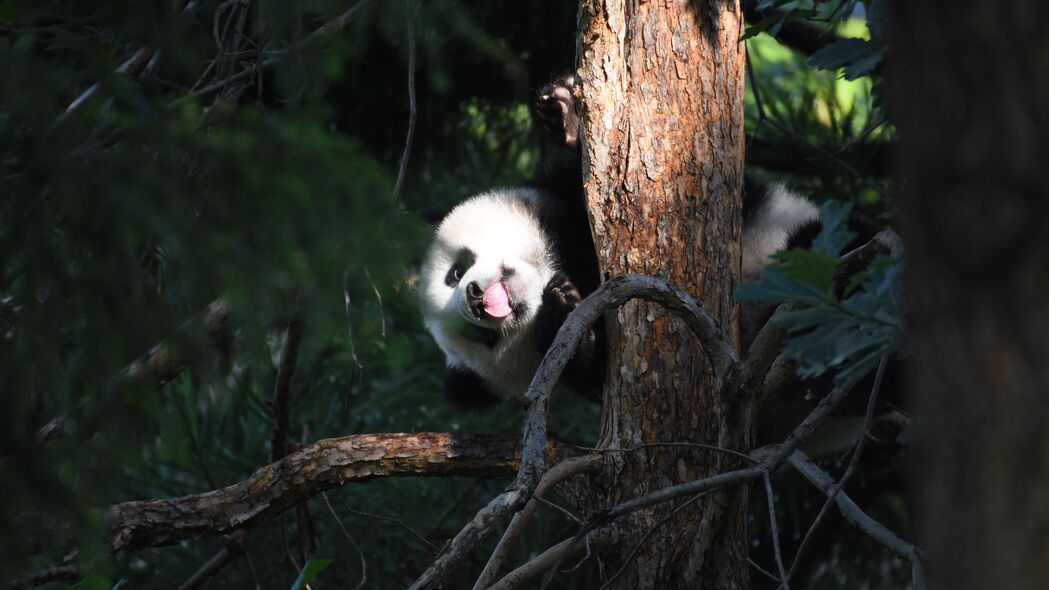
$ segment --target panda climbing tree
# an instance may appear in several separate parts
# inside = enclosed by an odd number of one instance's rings
[[[569,160],[568,171],[542,169],[528,186],[495,189],[469,199],[450,212],[439,225],[419,279],[426,324],[447,357],[446,397],[455,404],[473,408],[523,396],[526,409],[522,466],[511,492],[492,500],[414,586],[422,588],[442,578],[491,522],[519,510],[518,497],[533,494],[540,477],[571,470],[570,461],[548,471],[541,457],[548,392],[557,379],[586,396],[604,401],[599,447],[616,452],[589,458],[577,475],[558,487],[589,520],[576,536],[557,545],[507,578],[535,576],[591,546],[613,587],[746,587],[750,569],[746,539],[747,485],[706,484],[724,476],[736,483],[758,480],[810,439],[830,410],[891,349],[896,325],[881,332],[858,324],[855,331],[875,333],[859,350],[865,360],[841,375],[814,414],[771,416],[788,442],[756,457],[743,455],[754,446],[759,387],[783,343],[784,328],[774,325],[762,330],[771,312],[767,293],[753,288],[742,312],[732,296],[741,281],[760,279],[774,251],[809,244],[833,264],[846,246],[855,247],[853,271],[897,247],[890,233],[863,245],[845,225],[848,210],[819,210],[811,202],[782,188],[744,179],[743,93],[744,57],[737,20],[728,10],[689,18],[690,8],[669,9],[643,5],[620,21],[614,8],[582,2],[579,73],[560,77],[539,92],[537,114],[563,145],[582,157]],[[494,583],[524,516],[516,516],[478,580],[476,588]],[[843,271],[825,286],[833,294],[852,290]],[[851,444],[862,434],[856,425],[842,436]],[[784,389],[797,394],[797,380]],[[776,562],[785,576],[777,544]]]

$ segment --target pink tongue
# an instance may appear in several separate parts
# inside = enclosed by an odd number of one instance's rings
[[[505,285],[501,282],[497,282],[486,290],[483,296],[482,302],[486,313],[494,318],[503,318],[509,315],[512,310],[510,306],[508,294]]]

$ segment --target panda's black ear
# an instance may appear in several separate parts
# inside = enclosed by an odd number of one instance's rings
[[[437,207],[422,207],[424,208],[417,209],[416,212],[422,220],[428,224],[431,228],[436,229],[443,220],[448,214],[448,210]]]

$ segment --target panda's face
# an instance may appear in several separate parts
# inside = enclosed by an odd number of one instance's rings
[[[513,189],[473,197],[455,208],[439,226],[421,273],[423,308],[427,323],[440,342],[444,339],[493,343],[502,335],[521,330],[533,321],[541,303],[543,289],[555,272],[548,240],[531,210],[539,196],[530,189]]]

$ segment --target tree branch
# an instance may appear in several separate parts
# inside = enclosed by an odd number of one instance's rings
[[[553,562],[556,569],[566,555],[574,550],[579,541],[592,531],[628,514],[666,502],[682,496],[700,494],[751,481],[774,471],[788,459],[812,434],[859,381],[859,376],[834,390],[820,401],[816,408],[793,430],[783,443],[757,449],[748,455],[757,465],[666,487],[656,491],[621,503],[596,515],[585,523],[562,551],[562,556]]]
[[[861,509],[843,492],[839,491],[833,498],[843,517],[849,522],[873,539],[900,557],[910,562],[912,566],[912,584],[916,590],[924,590],[926,586],[924,573],[921,563],[919,550],[914,546],[902,540],[883,525],[869,516]],[[801,451],[795,451],[788,460],[806,479],[830,497],[836,487],[834,480]]]
[[[583,546],[576,543],[571,538],[563,541],[551,547],[536,557],[509,573],[495,584],[489,587],[488,590],[513,590],[520,587],[525,583],[546,571],[565,558],[577,555],[583,551]]]
[[[282,337],[282,345],[278,364],[276,381],[272,400],[273,426],[270,457],[271,461],[279,460],[287,454],[288,440],[290,428],[289,407],[291,394],[290,389],[291,381],[296,368],[299,346],[303,337],[304,322],[301,315],[297,315],[287,324]]]
[[[563,461],[546,472],[537,486],[533,496],[519,513],[515,515],[490,557],[484,569],[474,585],[474,590],[482,590],[489,587],[495,580],[510,551],[523,532],[528,521],[538,504],[538,500],[555,485],[574,475],[594,471],[601,466],[601,457],[597,455],[587,455]]]
[[[63,582],[69,584],[75,583],[81,579],[81,572],[78,565],[72,564],[52,567],[34,572],[16,580],[10,582],[8,586],[9,590],[15,590],[39,586],[53,582]]]
[[[504,477],[513,474],[519,466],[519,443],[512,438],[446,433],[385,433],[341,437],[319,441],[290,454],[282,460],[259,469],[244,481],[224,488],[200,494],[168,499],[133,501],[112,506],[106,512],[110,533],[108,544],[112,552],[164,545],[207,535],[222,534],[272,518],[305,499],[345,483],[393,476],[443,476]],[[570,444],[548,445],[547,454],[553,463],[578,452]]]
[[[686,292],[672,286],[661,278],[636,275],[625,275],[608,280],[582,301],[564,322],[540,364],[524,396],[525,414],[522,439],[520,467],[516,478],[509,488],[486,505],[464,526],[439,557],[409,588],[416,589],[440,586],[448,575],[478,543],[513,511],[520,510],[531,497],[544,471],[544,451],[547,441],[546,420],[549,394],[587,331],[604,312],[635,298],[640,298],[662,305],[683,320],[697,337],[712,366],[718,387],[730,382],[737,366],[736,353],[710,315]]]
[[[210,579],[229,564],[238,559],[244,552],[243,539],[239,540],[233,540],[225,545],[219,552],[202,566],[188,579],[179,587],[179,590],[194,590],[201,587]]]

